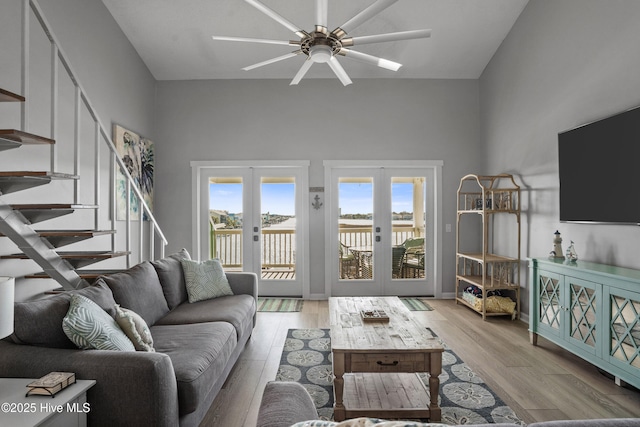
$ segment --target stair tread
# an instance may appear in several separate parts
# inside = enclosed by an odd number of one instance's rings
[[[108,259],[126,255],[130,252],[123,251],[119,252],[101,251],[80,251],[76,252],[56,252],[62,259]],[[5,255],[0,256],[1,259],[30,259],[27,255],[20,253],[15,254]]]
[[[111,234],[113,234],[117,231],[113,230],[36,230],[34,231],[43,237],[64,236],[93,236]],[[4,234],[0,232],[0,236],[4,236]]]
[[[125,269],[106,269],[98,270],[80,269],[75,271],[81,278],[86,279],[96,279],[101,276],[112,274],[120,272],[125,271]],[[50,278],[50,276],[44,272],[34,273],[35,274],[26,275],[25,278]]]
[[[10,207],[23,215],[28,222],[32,224],[56,218],[70,214],[80,209],[98,209],[97,205],[64,204],[63,204],[14,204]]]
[[[0,138],[6,139],[24,144],[39,144],[50,145],[55,144],[55,140],[45,137],[14,129],[0,129]]]
[[[51,236],[93,236],[110,234],[114,234],[116,230],[35,230],[38,234],[44,237]]]
[[[0,102],[24,102],[25,98],[22,96],[1,88],[0,89]]]
[[[0,178],[4,177],[29,178],[41,178],[39,177],[58,179],[79,179],[79,176],[71,174],[57,172],[43,171],[0,171]]]
[[[99,205],[92,205],[70,204],[14,204],[10,206],[16,210],[42,210],[65,209],[97,209]]]

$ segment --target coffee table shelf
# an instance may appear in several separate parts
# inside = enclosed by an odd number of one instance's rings
[[[431,414],[429,409],[430,401],[428,389],[418,375],[414,373],[353,373],[344,375],[344,399],[345,407],[349,408],[349,416],[353,417],[408,418],[429,418]]]

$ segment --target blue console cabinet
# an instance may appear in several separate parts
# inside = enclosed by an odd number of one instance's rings
[[[568,350],[614,376],[619,385],[622,381],[640,388],[640,271],[583,261],[570,262],[544,258],[529,259],[530,290],[529,327],[531,344],[537,345],[537,337],[541,336]]]

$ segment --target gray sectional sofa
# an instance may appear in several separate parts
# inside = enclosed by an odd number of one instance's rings
[[[97,384],[88,391],[87,398],[91,408],[87,422],[92,426],[197,426],[202,420],[248,341],[256,323],[257,293],[257,277],[252,273],[228,272],[227,276],[233,295],[189,303],[180,259],[189,259],[189,254],[183,250],[161,260],[141,263],[124,272],[101,277],[92,286],[72,292],[88,297],[113,316],[116,304],[133,311],[143,317],[151,332],[155,352],[100,350],[80,350],[67,338],[62,328],[62,321],[69,308],[71,296],[66,292],[49,298],[15,304],[15,333],[0,342],[0,377],[37,378],[51,371],[74,371],[78,379],[95,379]]]

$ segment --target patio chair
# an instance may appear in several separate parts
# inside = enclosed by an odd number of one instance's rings
[[[392,278],[397,278],[402,277],[402,269],[404,261],[404,257],[406,252],[406,248],[401,245],[396,246],[392,247]]]
[[[345,245],[341,242],[339,242],[339,274],[342,279],[355,277],[357,266],[357,260],[353,253],[349,250],[348,246]]]
[[[413,271],[412,277],[423,277],[424,273],[424,237],[419,237],[417,238],[408,238],[402,245],[406,250],[402,267],[402,277],[407,277],[408,269]]]

